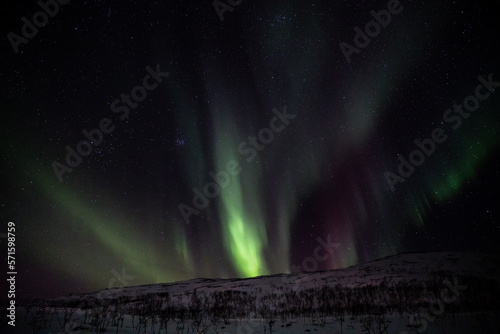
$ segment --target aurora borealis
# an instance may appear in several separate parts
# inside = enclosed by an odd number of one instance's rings
[[[95,291],[109,287],[110,280],[120,285],[113,273],[125,271],[131,278],[129,285],[170,282],[200,277],[244,277],[289,272],[314,252],[318,237],[340,244],[333,255],[318,263],[319,270],[340,268],[404,252],[439,250],[499,253],[500,88],[495,91],[452,132],[442,113],[474,92],[480,75],[500,82],[498,13],[492,9],[493,0],[475,4],[467,2],[401,1],[402,11],[348,63],[339,44],[352,42],[355,31],[374,18],[369,12],[387,9],[388,1],[358,3],[318,1],[243,1],[221,20],[210,1],[189,2],[68,2],[16,55],[6,35],[11,31],[21,35],[22,16],[30,17],[41,8],[33,1],[25,5],[10,0],[3,7],[9,18],[3,21],[1,125],[2,217],[0,236],[10,220],[16,223],[19,299]],[[436,127],[446,128],[448,138],[392,193],[383,174],[387,171],[397,172],[399,155],[407,157],[416,147],[413,141],[426,139]],[[51,165],[55,160],[63,164],[67,145],[76,150],[77,143],[85,138],[81,131],[96,128],[103,118],[111,119],[115,127],[71,173],[65,173],[60,183]],[[128,117],[112,112],[112,103],[141,83],[147,66],[170,73],[138,106],[129,110]],[[200,191],[221,172],[231,170],[228,183],[201,208],[193,207],[194,188]],[[178,207],[184,203],[194,209],[188,225]],[[279,118],[286,112],[295,118]]]

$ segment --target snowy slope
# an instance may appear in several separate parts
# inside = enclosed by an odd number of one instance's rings
[[[36,325],[44,333],[90,333],[104,330],[119,333],[165,333],[165,328],[170,333],[271,333],[302,333],[307,332],[332,333],[438,333],[497,333],[500,310],[500,255],[456,252],[426,252],[401,254],[346,268],[319,272],[305,272],[264,276],[242,279],[195,279],[179,282],[108,289],[85,294],[65,296],[42,301],[34,301],[30,308],[19,311],[19,317],[27,320],[19,326],[30,333]]]
[[[378,284],[384,280],[390,285],[398,282],[415,280],[421,282],[433,280],[437,273],[451,276],[464,276],[484,278],[500,281],[500,255],[473,253],[449,252],[426,252],[401,254],[346,268],[319,272],[282,274],[240,279],[206,279],[202,278],[164,284],[156,284],[108,289],[86,294],[58,298],[54,300],[62,300],[83,299],[91,297],[114,298],[125,296],[135,297],[152,293],[161,293],[168,292],[173,295],[180,294],[195,290],[206,292],[225,290],[233,290],[253,292],[262,290],[263,294],[283,286],[299,290],[308,289],[328,285],[339,285],[347,287],[360,287],[372,284]]]

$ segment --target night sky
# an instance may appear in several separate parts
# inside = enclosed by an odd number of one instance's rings
[[[16,224],[17,298],[58,296],[120,286],[170,282],[200,277],[249,277],[297,270],[319,245],[318,238],[340,244],[331,257],[317,263],[317,270],[340,268],[404,252],[439,250],[499,253],[500,227],[500,110],[500,50],[498,12],[491,1],[401,1],[399,5],[391,1],[244,1],[233,7],[218,4],[222,22],[211,1],[72,1],[62,6],[35,35],[14,47],[8,37],[10,31],[22,38],[23,15],[31,22],[41,7],[35,2],[7,1],[2,7],[1,100],[1,222],[3,238],[10,220]],[[369,40],[354,37],[379,11],[395,10],[386,26],[368,24]],[[419,164],[404,180],[397,170],[402,159]],[[425,143],[429,155],[416,152],[415,140]],[[2,254],[6,258],[6,240],[0,238]],[[66,161],[68,148],[76,153]],[[8,269],[3,264],[2,283]],[[78,150],[86,155],[75,159]]]

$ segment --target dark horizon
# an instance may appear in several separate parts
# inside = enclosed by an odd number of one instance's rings
[[[202,280],[237,280],[258,279],[266,277],[271,277],[283,275],[299,274],[303,274],[305,273],[310,274],[333,271],[348,269],[350,268],[368,264],[379,261],[387,260],[390,258],[406,255],[436,253],[453,253],[468,254],[492,256],[496,255],[500,256],[500,253],[469,252],[460,251],[428,250],[430,251],[409,252],[405,252],[387,256],[357,264],[341,268],[317,270],[315,271],[299,271],[287,273],[278,273],[248,277],[196,277],[183,280],[168,282],[123,286],[117,286],[110,288],[106,288],[89,291],[85,291],[76,293],[72,292],[60,295],[32,297],[27,299],[21,299],[22,302],[26,302],[38,300],[43,300],[55,298],[68,297],[83,294],[94,294],[101,291],[116,289],[140,287],[154,285],[169,285],[184,284],[189,281]]]

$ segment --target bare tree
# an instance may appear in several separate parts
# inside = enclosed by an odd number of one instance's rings
[[[390,322],[386,317],[386,315],[381,313],[371,315],[361,318],[362,330],[366,331],[370,334],[388,334],[387,330],[389,326]]]
[[[94,308],[90,310],[90,321],[91,329],[93,326],[97,334],[98,333],[105,331],[106,326],[108,322],[108,306],[101,306],[99,307],[94,307]]]
[[[176,316],[177,320],[176,327],[177,332],[183,333],[184,331],[186,318],[188,310],[187,310],[182,304],[178,306],[176,310]]]
[[[58,313],[56,309],[54,309],[55,313],[55,316],[60,327],[64,332],[65,333],[70,333],[76,323],[77,319],[72,319],[76,311],[77,310],[73,308],[63,307]]]
[[[259,314],[263,317],[261,318],[265,319],[269,329],[269,333],[272,334],[273,326],[274,326],[277,314],[276,310],[271,304],[269,301],[269,297],[265,299],[267,300],[263,300],[259,308]]]
[[[174,315],[170,297],[168,293],[166,293],[166,295],[162,297],[162,302],[159,316],[160,324],[160,330],[165,329],[165,332],[168,332],[168,321],[172,319]]]
[[[55,314],[54,314],[46,304],[40,301],[37,301],[30,310],[29,315],[30,316],[26,315],[26,323],[32,327],[34,334],[38,333],[40,330],[48,327],[52,321]]]

